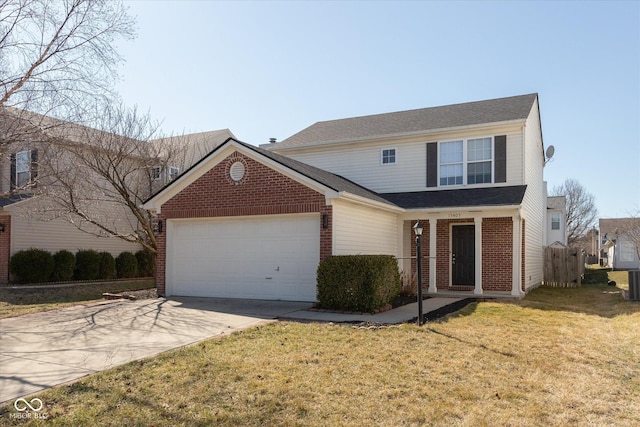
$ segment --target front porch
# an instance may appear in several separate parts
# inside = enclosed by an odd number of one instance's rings
[[[420,218],[423,228],[421,239],[421,270],[422,286],[425,294],[431,296],[506,298],[519,298],[524,296],[524,221],[517,210],[485,212],[466,212],[462,211],[429,213],[421,213],[413,218]],[[416,237],[413,232],[413,226],[419,220],[406,218],[402,220],[401,269],[405,272],[410,272],[413,280],[417,279]]]

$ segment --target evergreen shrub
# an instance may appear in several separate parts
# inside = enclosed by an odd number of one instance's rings
[[[349,255],[345,256],[331,256],[320,263],[317,273],[317,297],[321,307],[327,309],[366,312],[373,312],[392,302],[395,297],[399,294],[401,287],[398,265],[395,257],[388,255]]]
[[[141,277],[154,277],[155,263],[154,256],[147,250],[142,249],[136,252],[135,255],[137,261],[138,269],[138,275]]]
[[[118,278],[130,278],[137,277],[138,273],[138,266],[136,257],[132,252],[126,251],[119,254],[116,258],[116,270]]]
[[[68,281],[73,279],[74,272],[76,263],[75,255],[71,252],[63,249],[64,250],[60,250],[53,255],[54,265],[54,269],[51,278],[54,281]]]
[[[108,252],[101,252],[100,257],[99,278],[109,280],[107,279],[112,279],[116,277],[116,266],[114,257]]]
[[[22,284],[37,283],[45,282],[49,281],[54,270],[54,263],[53,256],[48,251],[32,248],[31,249],[23,250],[17,252],[10,258],[10,272],[15,276],[15,281]]]
[[[96,280],[100,278],[100,272],[101,254],[94,250],[79,250],[76,254],[76,264],[74,276],[76,280]]]

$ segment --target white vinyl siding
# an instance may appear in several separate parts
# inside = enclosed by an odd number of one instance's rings
[[[333,254],[337,255],[374,254],[398,255],[398,220],[396,214],[383,211],[344,201],[335,201],[333,206],[334,240]]]
[[[79,230],[72,224],[62,219],[56,219],[49,221],[40,221],[36,219],[22,216],[13,215],[11,221],[11,254],[27,249],[36,248],[45,250],[54,253],[62,249],[75,253],[79,250],[93,249],[99,252],[109,252],[115,257],[125,251],[135,252],[141,249],[141,245],[130,243],[115,237],[97,237]]]
[[[142,248],[139,244],[127,242],[117,237],[99,237],[84,231],[99,231],[95,227],[86,222],[82,222],[76,217],[73,221],[81,226],[82,231],[75,225],[63,218],[57,218],[48,216],[43,212],[38,199],[31,199],[4,208],[11,216],[11,254],[23,249],[36,248],[45,250],[54,253],[61,249],[65,249],[74,253],[81,249],[90,249],[108,252],[115,256],[124,251],[136,252]],[[102,213],[102,223],[124,235],[132,233],[135,228],[131,225],[136,223],[131,213],[127,212],[122,206],[102,202],[95,208]]]
[[[523,201],[523,217],[525,221],[525,289],[537,286],[543,279],[543,261],[544,231],[546,216],[547,196],[544,191],[543,176],[543,164],[544,160],[537,101],[533,106],[525,127],[523,131],[525,139],[524,150],[524,180],[527,187]]]
[[[507,185],[524,185],[522,139],[523,135],[519,124],[518,126],[489,128],[481,132],[466,131],[457,135],[452,133],[431,135],[407,140],[397,140],[393,142],[396,149],[396,167],[381,164],[381,151],[390,147],[389,141],[382,143],[368,142],[330,147],[310,148],[286,151],[274,151],[278,153],[342,176],[379,193],[403,192],[433,190],[441,190],[443,187],[426,187],[427,168],[426,161],[426,146],[428,142],[448,141],[480,137],[484,135],[507,135],[507,179],[505,183],[495,184],[474,184],[478,186]]]

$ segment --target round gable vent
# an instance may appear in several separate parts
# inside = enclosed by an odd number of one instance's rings
[[[235,161],[231,166],[229,170],[229,173],[231,178],[234,182],[238,182],[242,180],[244,178],[245,174],[245,167],[244,163],[240,161]]]

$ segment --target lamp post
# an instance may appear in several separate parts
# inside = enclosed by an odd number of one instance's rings
[[[413,227],[414,232],[416,237],[416,247],[417,269],[417,288],[418,310],[418,324],[420,327],[423,323],[422,288],[421,263],[421,237],[423,230],[423,226],[419,219]]]

